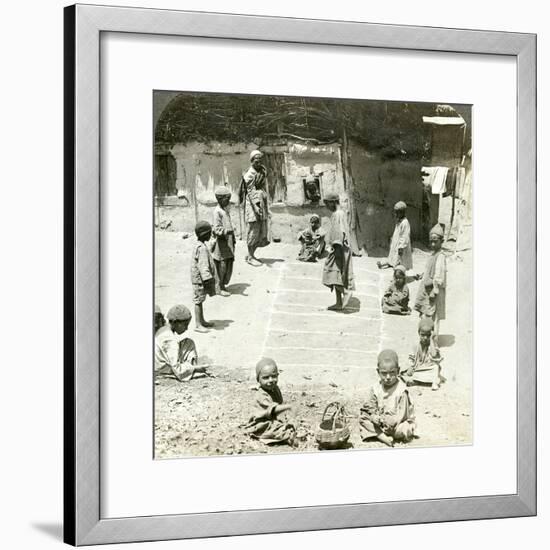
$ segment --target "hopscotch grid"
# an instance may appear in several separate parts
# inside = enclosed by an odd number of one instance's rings
[[[266,349],[277,350],[295,350],[318,351],[333,351],[346,353],[349,352],[353,353],[372,354],[377,352],[373,350],[364,350],[353,348],[345,348],[323,347],[292,346],[266,346],[265,350]]]
[[[382,352],[382,344],[383,340],[387,339],[385,328],[385,322],[384,313],[381,313],[380,337],[378,344],[378,353]],[[381,302],[384,290],[383,285],[383,280],[382,276],[379,276],[378,283],[379,299],[381,304]]]
[[[329,335],[334,336],[336,332],[326,331],[312,331],[296,330],[275,328],[271,328],[270,332],[277,332],[289,334],[306,334],[325,335]],[[346,331],[344,336],[351,336],[365,338],[374,338],[376,337],[371,335],[355,332],[350,332]]]
[[[275,304],[275,306],[288,307],[304,307],[313,308],[317,306],[309,304],[298,303],[290,302],[280,302]],[[379,312],[379,308],[371,308],[367,307],[357,308],[346,306],[343,311],[361,312],[359,311],[372,311]],[[317,311],[320,312],[326,310],[326,308],[321,308],[313,311],[313,312]]]
[[[285,315],[297,316],[314,317],[321,317],[334,319],[338,318],[337,316],[337,312],[331,313],[305,313],[295,312],[273,311],[272,314]],[[343,317],[346,319],[361,321],[381,321],[381,316],[374,317],[364,316],[355,316],[351,314],[347,315],[339,316],[339,317]]]
[[[285,265],[277,269],[282,270],[289,271],[285,268],[288,266],[300,266],[304,267],[307,266],[307,268],[312,267],[317,268],[321,273],[322,269],[322,265],[317,263],[299,262],[285,262]],[[380,272],[366,268],[363,268],[354,266],[354,272],[358,271],[372,274],[373,275],[380,276]]]
[[[265,334],[262,346],[262,356],[264,356],[271,329],[272,320],[277,298],[277,294],[275,290],[272,297],[271,306],[271,313],[267,322]],[[280,284],[283,274],[283,270],[279,270],[276,283],[276,291]],[[252,378],[254,375],[252,372],[251,374]]]
[[[289,289],[284,288],[271,291],[274,293],[292,292],[299,293],[307,293],[326,294],[326,290],[315,290],[293,289]],[[374,294],[365,293],[361,292],[357,292],[353,291],[353,296],[357,296],[374,298],[378,298],[378,296]]]
[[[307,280],[319,282],[319,278],[300,276],[285,276],[285,279],[296,280]],[[356,285],[367,286],[378,288],[378,284],[376,283],[360,282],[356,281]],[[284,271],[286,270],[281,270]]]

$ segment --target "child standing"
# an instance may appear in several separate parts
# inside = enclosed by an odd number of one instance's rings
[[[432,333],[434,326],[433,321],[428,318],[420,319],[418,330],[419,338],[419,342],[409,356],[409,368],[402,374],[403,378],[407,385],[412,385],[417,382],[431,385],[431,390],[438,390],[442,381],[440,362],[442,361],[439,349],[435,345],[432,339]]]
[[[410,314],[409,301],[409,290],[406,281],[406,267],[399,265],[394,268],[394,273],[393,280],[385,292],[382,299],[382,312],[389,314],[406,315]]]
[[[377,262],[377,265],[380,269],[402,265],[408,270],[412,269],[413,265],[412,258],[412,249],[410,233],[410,225],[406,215],[406,210],[407,206],[405,202],[399,201],[394,206],[395,226],[391,241],[388,259],[383,262]]]
[[[415,423],[414,411],[406,384],[399,377],[398,357],[395,351],[387,349],[378,354],[378,363],[377,370],[379,377],[379,381],[369,388],[367,400],[360,411],[360,425],[361,437],[363,441],[374,438],[389,446],[393,446],[395,441],[409,442],[414,437]]]
[[[420,318],[429,318],[433,320],[435,315],[435,296],[433,293],[433,282],[431,278],[427,277],[422,279],[421,284],[424,288],[424,292],[419,294],[416,299],[414,309],[419,312]]]
[[[324,253],[325,247],[325,231],[320,227],[321,223],[318,214],[313,214],[310,218],[310,228],[301,232],[298,239],[302,244],[301,250],[297,259],[306,262],[315,262]]]
[[[195,331],[204,333],[214,325],[204,320],[203,305],[207,295],[212,296],[219,293],[219,286],[214,261],[206,243],[210,240],[212,233],[212,227],[207,221],[199,221],[195,227],[195,231],[198,241],[192,253],[191,266],[191,280],[193,288],[193,301],[195,305],[195,320],[196,326]]]
[[[446,319],[446,258],[442,250],[444,234],[442,227],[438,224],[431,229],[429,237],[430,245],[432,252],[427,262],[426,266],[418,292],[414,308],[420,311],[423,305],[430,304],[430,298],[433,302],[434,310],[433,318],[434,322],[434,343],[438,346],[438,341],[440,321]],[[430,293],[427,292],[426,283],[432,281],[433,287]]]
[[[279,374],[277,365],[272,358],[263,358],[256,364],[256,378],[259,384],[258,393],[255,400],[255,409],[246,427],[247,433],[254,438],[258,439],[266,444],[281,443],[294,444],[296,433],[295,427],[290,423],[285,422],[278,417],[291,409],[291,406],[283,404],[283,398],[278,385],[278,378]]]
[[[234,259],[235,245],[235,238],[234,231],[229,212],[229,205],[231,197],[231,192],[226,186],[220,186],[215,191],[215,196],[218,202],[214,210],[213,219],[213,233],[215,237],[215,244],[212,252],[220,287],[220,295],[229,297],[230,293],[226,290],[232,275]]]
[[[336,303],[326,309],[333,311],[341,311],[346,307],[355,289],[352,261],[352,251],[350,247],[350,235],[345,212],[339,208],[339,196],[335,193],[327,193],[324,199],[324,203],[331,214],[329,231],[326,237],[329,248],[329,252],[323,270],[322,283],[336,292]]]

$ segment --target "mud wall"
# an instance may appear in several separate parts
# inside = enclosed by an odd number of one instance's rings
[[[394,228],[393,205],[400,200],[407,203],[407,217],[410,223],[413,240],[423,240],[421,225],[422,193],[421,161],[405,159],[383,159],[380,154],[369,152],[353,143],[350,147],[350,161],[354,187],[354,196],[357,214],[356,232],[359,246],[366,249],[369,254],[376,256],[387,254],[387,248]]]
[[[213,190],[220,185],[226,185],[232,190],[231,217],[237,234],[246,233],[238,203],[238,193],[242,173],[248,168],[250,151],[258,148],[257,144],[226,144],[217,142],[208,144],[194,143],[176,145],[169,150],[175,159],[177,170],[176,186],[177,196],[156,197],[155,222],[158,227],[169,224],[169,230],[192,232],[197,220],[211,220],[216,202]],[[286,183],[286,201],[271,204],[272,217],[271,226],[272,236],[282,242],[295,242],[298,233],[309,225],[309,218],[314,212],[321,216],[323,225],[328,225],[328,211],[321,203],[317,205],[307,203],[304,192],[303,181],[312,172],[320,178],[321,197],[330,191],[340,194],[342,207],[347,210],[348,198],[345,191],[339,144],[309,145],[286,143],[276,145],[262,146],[261,150],[267,154],[284,156],[283,173]]]

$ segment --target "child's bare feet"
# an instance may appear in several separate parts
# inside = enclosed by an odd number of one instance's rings
[[[210,330],[206,327],[202,325],[197,325],[195,328],[195,332],[202,333],[208,333],[209,331]]]
[[[223,289],[220,291],[220,295],[224,297],[227,297],[231,295],[227,290]]]
[[[437,382],[433,382],[431,388],[434,392],[435,391],[439,390],[440,386],[441,385]]]

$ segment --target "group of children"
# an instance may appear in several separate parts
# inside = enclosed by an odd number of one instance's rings
[[[400,200],[394,207],[396,223],[390,246],[390,253],[386,261],[377,263],[380,269],[393,267],[393,279],[384,293],[381,302],[382,311],[388,314],[407,315],[411,313],[409,305],[409,289],[406,282],[407,276],[407,271],[413,269],[410,226],[406,216],[406,204]],[[433,320],[434,330],[434,341],[437,346],[439,333],[440,321],[446,318],[446,257],[442,250],[444,235],[443,229],[438,223],[430,230],[429,239],[431,252],[422,275],[413,275],[414,279],[421,280],[413,309],[418,312],[421,319],[427,318]]]
[[[429,384],[432,390],[437,390],[445,379],[441,373],[441,355],[438,344],[439,321],[445,319],[446,259],[442,251],[444,233],[441,226],[437,225],[430,231],[429,240],[432,253],[428,259],[424,273],[412,277],[421,280],[414,307],[420,317],[418,328],[419,341],[409,356],[408,366],[401,370],[397,353],[389,348],[379,353],[377,363],[378,380],[368,390],[365,402],[359,412],[359,426],[362,440],[376,439],[390,447],[396,442],[410,442],[415,435],[415,414],[408,387],[415,384]],[[279,443],[296,444],[296,426],[285,417],[290,407],[283,404],[283,398],[278,385],[278,370],[274,359],[264,358],[256,365],[256,376],[259,386],[254,409],[246,428],[249,434],[267,444]],[[351,265],[345,266],[351,259],[344,223],[333,213],[340,212],[337,197],[329,196],[327,205],[332,213],[329,235],[321,230],[318,216],[312,216],[310,229],[301,233],[299,239],[302,244],[299,259],[305,261],[317,261],[319,250],[324,250],[326,237],[332,254],[339,254],[338,263],[335,255],[331,262],[325,262],[323,282],[332,268],[339,279],[331,282],[336,284],[338,310],[345,306],[341,294],[351,294],[353,279]],[[409,290],[406,282],[407,272],[413,268],[410,228],[406,215],[406,204],[400,200],[394,207],[396,223],[387,260],[377,263],[380,269],[393,267],[393,278],[382,298],[382,312],[390,314],[407,315],[411,313],[409,305]],[[348,251],[349,259],[342,253]]]
[[[215,196],[218,203],[214,210],[213,217],[213,225],[206,221],[199,221],[195,227],[197,242],[192,251],[191,266],[191,279],[193,290],[193,300],[195,308],[195,332],[206,332],[214,325],[204,319],[203,304],[207,296],[220,295],[226,297],[231,295],[227,290],[233,271],[235,248],[235,234],[228,208],[231,197],[231,191],[223,185],[215,190]]]
[[[394,446],[394,442],[410,442],[415,435],[416,426],[414,408],[408,390],[408,383],[405,378],[412,367],[404,371],[400,371],[398,357],[395,351],[387,349],[379,353],[377,364],[378,381],[369,387],[365,401],[359,412],[359,424],[361,439],[365,441],[375,439],[389,446]],[[270,358],[263,358],[256,364],[256,375],[258,386],[252,414],[245,429],[250,436],[267,444],[287,444],[293,446],[297,444],[296,424],[288,418],[287,412],[292,410],[292,406],[284,404],[282,394],[278,384],[279,373],[276,362]]]
[[[391,447],[395,441],[408,442],[415,436],[414,408],[407,387],[416,383],[429,384],[436,391],[444,379],[441,374],[441,356],[438,345],[439,321],[445,318],[446,260],[442,252],[443,230],[438,224],[431,230],[429,238],[432,251],[423,274],[413,276],[421,281],[414,308],[420,315],[418,330],[419,342],[410,355],[408,366],[401,370],[395,350],[384,350],[379,354],[377,364],[378,381],[369,388],[366,400],[358,413],[362,440],[374,438]],[[208,295],[230,296],[227,287],[232,276],[235,253],[235,234],[228,209],[232,193],[226,186],[215,189],[217,204],[213,214],[213,224],[202,220],[194,227],[197,240],[192,252],[191,275],[197,332],[206,332],[213,325],[204,319],[203,303]],[[331,214],[329,232],[322,230],[319,215],[310,216],[310,228],[298,235],[302,246],[298,260],[313,261],[325,256],[322,283],[336,292],[336,304],[327,309],[340,310],[345,309],[354,288],[352,257],[345,214],[339,207],[339,195],[330,193],[323,199]],[[279,372],[274,359],[262,358],[256,366],[257,393],[246,430],[249,435],[266,443],[296,443],[296,426],[285,417],[292,407],[285,404],[278,384]],[[171,372],[180,380],[188,380],[198,373],[207,374],[206,367],[197,365],[197,355],[194,342],[182,336],[191,321],[191,313],[184,305],[176,305],[167,312],[168,326],[164,326],[164,319],[159,309],[155,308],[155,363],[157,372]],[[378,263],[379,268],[393,267],[393,278],[382,298],[382,311],[389,314],[410,315],[407,273],[413,267],[410,228],[406,215],[406,204],[400,200],[394,207],[396,223],[387,260]]]

